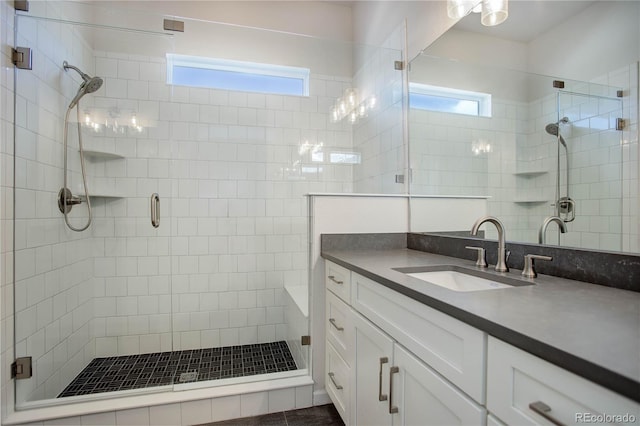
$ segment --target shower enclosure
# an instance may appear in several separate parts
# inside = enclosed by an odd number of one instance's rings
[[[20,409],[107,396],[106,392],[146,392],[310,375],[307,217],[305,194],[311,192],[343,192],[352,190],[354,170],[362,165],[352,146],[352,123],[347,120],[331,121],[330,111],[356,76],[354,58],[381,54],[381,50],[314,38],[180,18],[185,32],[162,31],[164,17],[75,2],[48,2],[45,8],[16,16],[16,44],[33,49],[34,70],[16,70],[15,169],[15,357],[32,357],[33,377],[15,381],[16,407]],[[308,92],[302,95],[269,93],[269,89],[245,91],[169,82],[172,55],[219,59],[309,69]],[[92,221],[86,229],[77,233],[68,228],[58,206],[58,193],[64,182],[65,156],[71,204],[81,202],[68,212],[69,222],[80,228],[90,219],[85,204],[91,203]],[[82,81],[75,72],[65,72],[65,62],[104,81],[104,85],[77,90]],[[362,99],[386,87],[371,68],[372,92],[359,91]],[[71,114],[65,131],[65,112],[70,103],[78,108],[78,116]],[[81,157],[86,161],[86,188],[83,184]],[[78,153],[80,136],[85,147]]]

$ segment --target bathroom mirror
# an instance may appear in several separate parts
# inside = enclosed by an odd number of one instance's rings
[[[472,217],[487,214],[499,217],[505,224],[509,241],[549,244],[612,251],[638,252],[638,173],[637,98],[640,39],[637,24],[640,14],[640,3],[577,1],[543,2],[519,1],[511,3],[509,19],[499,27],[482,27],[478,14],[470,13],[410,62],[409,130],[413,232],[464,231],[473,224],[466,218],[444,230],[442,225],[456,220],[423,221],[428,200],[434,197],[454,198]],[[462,213],[439,209],[439,214],[448,217],[464,217]],[[487,228],[487,237],[492,238],[492,230]],[[559,232],[563,224],[567,233]],[[549,220],[556,215],[562,220]]]

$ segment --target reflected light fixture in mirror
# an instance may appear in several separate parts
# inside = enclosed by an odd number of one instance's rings
[[[508,0],[482,0],[481,22],[483,26],[494,26],[498,25],[502,23],[507,19],[508,15]]]
[[[447,13],[450,18],[458,20],[472,12],[477,13],[481,13],[481,23],[485,26],[495,26],[504,22],[508,16],[508,0],[447,0]]]
[[[480,4],[477,0],[447,0],[447,10],[449,18],[454,19],[460,19],[464,17]]]

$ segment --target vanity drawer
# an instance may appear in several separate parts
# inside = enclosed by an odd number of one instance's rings
[[[351,317],[350,308],[341,300],[331,292],[326,291],[326,301],[325,305],[326,309],[325,316],[326,321],[325,325],[327,340],[332,344],[334,348],[347,363],[351,366],[352,354],[353,322]]]
[[[348,419],[350,411],[350,369],[346,362],[341,357],[331,343],[327,342],[326,347],[326,363],[325,370],[327,375],[325,377],[325,387],[329,396],[346,425],[349,424]]]
[[[635,417],[635,421],[617,419],[619,423],[640,424],[640,405],[600,386],[495,338],[490,336],[488,346],[487,409],[508,424],[530,425],[554,423],[535,411],[542,409],[548,417],[556,420],[559,424],[594,423],[590,416],[599,415],[625,415]],[[616,424],[615,418],[612,422],[596,422],[600,424]]]
[[[326,288],[335,294],[349,305],[350,303],[351,271],[341,266],[329,261],[325,261],[325,278]]]
[[[486,347],[486,334],[479,330],[358,274],[352,273],[352,307],[394,338],[424,362],[481,404],[485,402],[485,388],[484,384]]]

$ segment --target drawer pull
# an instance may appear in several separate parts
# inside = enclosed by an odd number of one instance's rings
[[[343,283],[343,281],[338,280],[334,277],[336,276],[331,275],[327,277],[329,278],[329,279],[335,283],[339,285],[342,285]]]
[[[329,372],[328,375],[335,388],[338,390],[342,390],[343,388],[344,387],[340,385],[335,381],[335,377],[334,379],[335,374],[331,372]]]
[[[388,363],[388,358],[386,357],[381,357],[379,361],[380,361],[379,376],[379,401],[386,401],[388,398],[386,394],[382,395],[382,376],[383,364]]]
[[[329,322],[337,329],[335,330],[342,331],[340,332],[344,331],[344,327],[341,327],[336,324],[336,320],[333,318],[329,318]]]
[[[529,404],[529,408],[533,411],[542,416],[546,419],[552,423],[557,426],[566,426],[565,424],[555,418],[550,414],[552,408],[540,401],[537,401]]]
[[[392,414],[398,413],[398,407],[392,405],[393,397],[393,374],[398,373],[399,371],[399,367],[395,366],[390,368],[389,382],[390,386],[389,399],[389,413]]]

